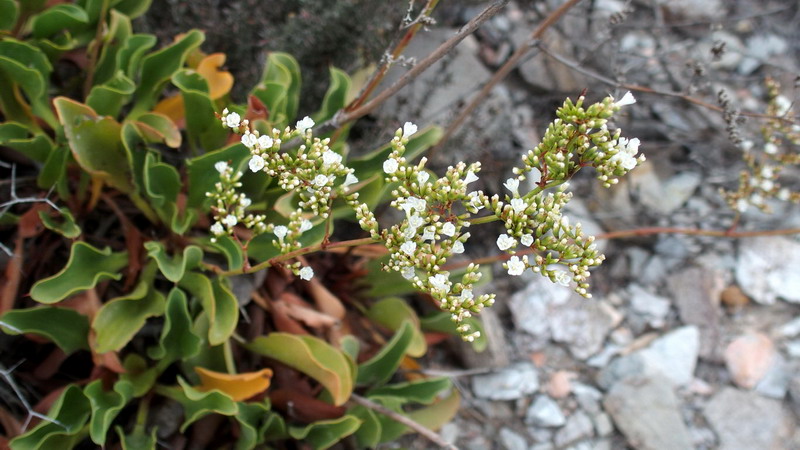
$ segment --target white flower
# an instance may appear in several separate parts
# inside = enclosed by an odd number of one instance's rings
[[[313,278],[314,273],[313,269],[310,266],[306,266],[301,269],[300,270],[298,274],[302,280],[308,281]]]
[[[383,163],[383,169],[386,174],[393,174],[398,170],[399,166],[399,164],[397,160],[393,158],[390,158]]]
[[[468,184],[478,180],[478,178],[473,171],[469,170],[465,176],[464,181],[465,184]]]
[[[423,240],[434,240],[435,238],[435,228],[431,226],[425,229],[423,234],[422,237]]]
[[[248,207],[252,204],[252,200],[247,197],[244,195],[242,195],[239,201],[240,204],[243,208],[247,208]]]
[[[791,192],[786,188],[781,188],[778,192],[776,196],[779,200],[785,201],[789,200],[791,196]]]
[[[750,202],[755,205],[760,205],[764,203],[764,198],[761,194],[757,193],[753,193],[750,198]]]
[[[516,245],[517,244],[516,240],[512,237],[506,234],[501,234],[497,239],[496,243],[500,250],[504,251]]]
[[[252,149],[258,144],[258,138],[253,134],[248,131],[241,137],[241,141],[247,148]]]
[[[764,178],[772,178],[773,174],[774,174],[773,169],[771,166],[763,166],[761,170],[761,176]]]
[[[416,250],[417,246],[416,242],[410,241],[405,241],[400,247],[401,251],[409,256],[413,256]]]
[[[778,152],[778,148],[774,143],[770,142],[769,142],[764,145],[764,152],[772,155],[777,153]]]
[[[464,245],[461,241],[455,241],[452,248],[452,252],[455,254],[460,254],[464,253],[465,250]]]
[[[776,107],[776,111],[778,115],[784,115],[789,112],[792,106],[792,102],[786,97],[782,95],[778,95],[774,100]]]
[[[531,234],[523,234],[520,239],[520,241],[524,246],[529,247],[533,244],[533,238]]]
[[[462,303],[466,301],[472,300],[474,297],[473,291],[470,289],[464,289],[461,293],[459,297]]]
[[[306,116],[301,120],[296,123],[296,128],[300,133],[304,134],[308,129],[312,128],[315,124],[315,123],[310,117]]]
[[[258,138],[258,146],[262,149],[268,149],[272,147],[274,142],[272,138],[267,135],[263,135]]]
[[[481,201],[480,195],[481,191],[473,191],[468,194],[470,205],[474,207],[479,210],[483,208],[484,208],[484,206]]]
[[[225,231],[223,227],[220,223],[216,222],[210,227],[210,231],[216,236],[218,236],[223,235]]]
[[[746,152],[750,150],[751,150],[755,143],[751,140],[743,140],[740,144],[740,148],[744,151]]]
[[[410,122],[405,122],[403,126],[403,135],[402,135],[404,138],[408,138],[417,132],[418,128],[417,125],[414,124]]]
[[[273,232],[279,240],[283,240],[283,238],[287,235],[288,231],[288,227],[281,225],[274,227]]]
[[[342,156],[335,152],[329,149],[322,153],[323,166],[329,166],[337,164],[342,161]]]
[[[415,271],[413,267],[409,266],[410,267],[405,267],[401,272],[401,274],[404,278],[408,280],[412,279],[415,275]]]
[[[633,95],[630,91],[629,91],[624,94],[622,98],[614,103],[616,106],[621,107],[629,105],[636,103],[636,100]]]
[[[222,223],[228,227],[230,228],[235,226],[238,222],[237,216],[230,214],[228,215],[222,219]]]
[[[452,237],[455,233],[456,232],[456,228],[454,224],[450,222],[445,222],[447,223],[444,223],[441,229],[442,234]]]
[[[772,190],[774,186],[774,182],[770,179],[763,179],[760,185],[761,189],[765,191],[770,191]]]
[[[571,279],[571,278],[567,272],[559,270],[555,270],[557,271],[554,271],[554,278],[555,282],[563,286],[569,286]]]
[[[508,271],[508,275],[517,276],[521,275],[524,271],[526,267],[525,263],[517,256],[513,256],[507,261],[506,266]]]
[[[348,173],[342,185],[344,187],[346,187],[359,182],[358,178],[351,173]]]
[[[736,201],[736,210],[740,213],[744,213],[749,208],[749,204],[747,200],[743,198],[740,199]]]
[[[214,167],[220,174],[224,173],[228,168],[229,167],[227,162],[225,161],[218,161],[220,162],[215,163]]]
[[[640,142],[638,138],[629,139],[620,136],[617,147],[618,152],[609,159],[610,162],[615,163],[626,170],[631,170],[636,167],[638,161],[635,156],[638,152]]]
[[[409,226],[414,228],[415,229],[416,229],[421,226],[425,223],[425,221],[422,217],[417,214],[413,214],[408,220]]]
[[[430,176],[431,175],[427,172],[423,170],[418,173],[417,178],[418,183],[421,185],[425,184],[428,180]]]
[[[428,278],[429,283],[437,290],[445,293],[449,292],[449,284],[448,276],[444,274],[438,274]]]
[[[223,124],[230,128],[238,128],[240,125],[241,118],[239,114],[235,112],[232,112],[223,117]],[[227,109],[223,111],[223,114],[226,114]]]
[[[518,213],[522,212],[527,208],[527,204],[525,202],[522,198],[515,198],[511,200],[510,204],[514,212]]]
[[[328,178],[327,176],[322,174],[318,174],[314,179],[314,185],[318,187],[321,187],[325,186],[328,182]]]
[[[300,226],[299,231],[302,233],[311,229],[313,226],[312,222],[310,220],[304,219],[300,224]]]
[[[637,137],[629,140],[623,137],[619,137],[619,142],[620,148],[624,148],[625,152],[632,156],[636,156],[638,149],[640,145],[640,141]]]
[[[258,155],[253,155],[249,162],[249,167],[252,172],[257,172],[264,168],[265,166],[265,161],[262,157]]]
[[[518,179],[514,178],[509,178],[504,184],[505,187],[515,195],[519,195],[518,189],[519,187],[520,182]]]

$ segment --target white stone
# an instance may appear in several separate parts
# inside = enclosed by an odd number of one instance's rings
[[[529,408],[526,414],[525,423],[543,427],[558,427],[562,426],[566,423],[566,419],[558,404],[546,395],[540,395]]]
[[[506,450],[528,450],[528,443],[524,437],[512,430],[505,427],[500,430],[499,434],[499,438],[501,443]]]
[[[477,397],[493,400],[514,400],[537,391],[539,387],[538,375],[534,366],[530,363],[519,363],[507,367],[493,373],[473,377],[472,382],[473,391]]]
[[[800,265],[800,243],[792,239],[769,236],[744,240],[740,241],[738,263],[736,269],[736,282],[749,297],[760,304],[774,304],[778,298],[795,303],[800,303],[800,273],[797,269]]]
[[[631,308],[645,318],[650,326],[654,328],[662,328],[665,323],[665,318],[670,309],[670,300],[653,294],[636,284],[632,284],[628,289],[631,300]]]

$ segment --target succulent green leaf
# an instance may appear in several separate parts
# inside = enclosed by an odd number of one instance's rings
[[[19,13],[19,8],[16,1],[12,0],[0,0],[0,30],[11,30],[16,23]]]
[[[238,402],[239,412],[235,417],[239,424],[240,428],[240,435],[234,447],[238,450],[243,450],[255,448],[264,442],[266,437],[266,429],[267,423],[276,414],[270,410],[270,405],[268,403],[250,403]]]
[[[67,160],[69,156],[69,149],[64,145],[53,149],[47,158],[37,178],[37,185],[41,188],[48,189],[55,185],[64,178],[67,166]]]
[[[275,52],[269,54],[261,83],[251,92],[266,106],[271,126],[281,129],[287,125],[296,115],[299,102],[299,96],[301,80],[299,64],[290,54]]]
[[[375,415],[380,425],[381,434],[380,439],[381,443],[393,441],[400,437],[409,430],[406,426],[383,414],[376,413]],[[405,415],[402,407],[405,402],[403,399],[393,397],[371,396],[369,399],[397,413]]]
[[[381,269],[381,264],[385,264],[390,260],[387,254],[385,257],[377,258],[368,262],[366,268],[366,275],[363,280],[370,288],[368,295],[373,298],[380,298],[390,296],[401,296],[417,292],[411,283],[407,280],[398,272],[394,271],[386,272]],[[363,197],[359,196],[359,200]]]
[[[115,10],[111,10],[109,14],[108,25],[108,30],[103,36],[100,41],[102,45],[94,73],[93,82],[96,85],[104,84],[117,73],[120,72],[125,76],[125,69],[117,66],[117,56],[132,33],[131,19],[127,16]]]
[[[50,155],[55,146],[52,140],[46,134],[36,134],[31,137],[28,127],[20,123],[14,122],[7,122],[0,124],[0,145],[8,146],[35,161],[40,163],[44,163]]]
[[[147,362],[143,357],[135,353],[130,353],[123,359],[123,365],[125,372],[120,375],[120,381],[129,382],[133,388],[133,396],[136,398],[142,397],[150,391],[160,373],[159,367],[148,367]]]
[[[351,335],[346,335],[341,338],[340,342],[340,346],[345,354],[350,357],[351,360],[356,361],[359,353],[360,345],[359,340],[355,336]]]
[[[202,43],[205,35],[199,30],[191,30],[171,45],[148,55],[142,60],[142,68],[140,80],[136,94],[136,101],[130,115],[135,117],[150,110],[155,104],[162,89],[178,69],[182,67],[188,54]]]
[[[46,228],[56,232],[69,239],[74,239],[81,235],[81,228],[77,225],[71,212],[65,208],[62,208],[60,212],[63,219],[63,221],[59,223],[51,216],[43,211],[39,211],[39,216],[43,224]]]
[[[80,103],[64,97],[58,97],[53,101],[62,124],[74,158],[82,168],[91,174],[101,178],[113,187],[125,193],[131,193],[135,191],[132,166],[132,157],[123,144],[121,138],[121,125],[110,117],[98,117],[93,109]]]
[[[384,396],[401,398],[408,402],[412,402],[424,404],[431,404],[438,396],[442,392],[451,388],[452,384],[448,378],[431,378],[382,386],[371,390],[367,392],[367,396]]]
[[[396,372],[414,337],[414,327],[410,322],[404,321],[402,325],[389,342],[371,359],[359,365],[357,381],[358,385],[379,385],[385,383]]]
[[[460,404],[460,396],[457,390],[454,389],[449,396],[429,406],[411,412],[407,414],[409,418],[431,430],[437,430],[452,420],[459,410]]]
[[[165,315],[165,319],[161,337],[157,346],[152,347],[147,351],[150,358],[162,360],[161,365],[168,364],[173,361],[189,358],[197,354],[200,350],[202,343],[202,339],[193,333],[192,326],[192,320],[187,307],[187,298],[184,292],[178,288],[173,288],[168,295]]]
[[[20,450],[27,450],[71,448],[85,437],[81,432],[91,413],[90,403],[80,388],[75,385],[69,385],[54,403],[47,416],[57,422],[44,421],[24,434],[13,439],[9,444],[11,449]]]
[[[57,121],[50,108],[47,96],[47,90],[48,82],[52,68],[45,54],[39,49],[27,43],[8,38],[0,41],[0,70],[13,85],[17,85],[25,92],[34,114],[45,120],[53,128],[57,128]],[[10,107],[18,110],[25,107],[20,104],[13,106],[11,99],[3,98],[4,111]],[[23,114],[22,111],[11,110],[15,115],[7,114],[10,120],[23,121],[21,117],[14,117],[18,114]]]
[[[146,136],[155,138],[151,142],[163,143],[172,148],[179,148],[182,140],[181,133],[177,126],[170,118],[163,114],[151,112],[140,115],[137,119],[135,123],[143,133]]]
[[[297,370],[304,373],[317,381],[326,388],[333,401],[334,405],[341,405],[348,400],[353,390],[354,373],[346,355],[329,344],[313,336],[300,336],[288,333],[276,332],[264,337],[259,337],[245,346],[251,351],[272,358]]]
[[[146,432],[143,425],[136,425],[133,432],[128,435],[125,434],[124,429],[120,426],[114,427],[120,439],[120,444],[123,450],[156,450],[157,436],[156,438],[157,427],[154,427],[149,434]]]
[[[141,68],[142,60],[146,52],[156,44],[157,40],[155,36],[147,34],[134,34],[129,37],[116,56],[117,61],[116,68],[124,71],[128,78],[134,80],[138,79]]]
[[[43,12],[34,16],[31,20],[32,33],[35,38],[43,38],[48,37],[64,29],[74,32],[85,28],[89,23],[89,18],[85,10],[79,6],[72,4],[58,4],[47,9]]]
[[[220,251],[226,258],[229,270],[238,270],[242,268],[244,261],[244,255],[240,244],[228,236],[222,236],[217,238],[216,237],[216,242],[212,243],[208,239],[208,245]]]
[[[149,8],[153,0],[119,0],[113,7],[114,9],[119,11],[132,19],[134,19],[144,14]]]
[[[316,123],[322,123],[332,118],[338,111],[346,106],[351,85],[351,81],[349,76],[345,72],[334,67],[330,67],[330,85],[323,99],[321,109],[312,117]]]
[[[380,442],[382,431],[381,423],[375,412],[362,406],[358,406],[349,411],[349,414],[357,418],[362,422],[355,434],[359,448],[375,448]]]
[[[196,272],[189,272],[184,275],[179,284],[180,287],[190,292],[194,297],[198,298],[209,319],[208,342],[213,346],[221,344],[228,340],[235,329],[238,319],[238,303],[235,297],[225,285],[218,279],[211,281],[206,276]]]
[[[105,115],[113,117],[117,117],[121,109],[130,99],[135,90],[136,86],[122,71],[118,71],[114,76],[105,83],[101,85],[95,85],[91,90],[87,98],[87,105],[100,115]]]
[[[229,396],[217,390],[205,392],[199,391],[191,386],[184,380],[178,376],[178,382],[181,387],[162,387],[158,388],[158,392],[171,398],[182,404],[184,409],[184,421],[180,428],[182,433],[194,422],[209,414],[219,414],[227,416],[234,416],[238,414],[239,409],[237,403],[232,400]]]
[[[368,310],[367,315],[371,320],[393,331],[399,330],[406,321],[410,322],[413,326],[413,338],[407,350],[408,355],[414,357],[421,357],[427,352],[427,346],[424,336],[420,329],[420,321],[415,311],[403,299],[396,297],[390,297],[381,300],[373,304]]]
[[[63,350],[67,355],[79,350],[89,350],[88,342],[89,324],[88,318],[72,309],[56,307],[36,307],[25,309],[16,309],[8,311],[0,317],[0,327],[6,334],[13,334],[30,333],[45,337]]]
[[[96,352],[101,353],[119,350],[126,345],[141,328],[148,317],[163,315],[165,307],[165,299],[163,294],[154,288],[153,283],[156,268],[155,264],[150,264],[143,270],[138,283],[131,293],[111,300],[102,306],[93,320],[92,327],[96,335]]]
[[[301,428],[299,427],[289,427],[289,432],[292,437],[298,440],[303,440],[313,448],[320,450],[329,448],[344,438],[356,432],[361,424],[359,419],[351,415],[346,415],[336,419],[318,421]]]
[[[427,316],[420,319],[421,328],[426,331],[431,331],[445,333],[460,336],[456,328],[457,325],[451,320],[451,313],[440,311]],[[485,350],[488,344],[483,327],[480,321],[474,317],[464,319],[464,323],[470,325],[471,329],[480,332],[480,336],[472,342],[473,349],[477,352],[481,352]]]
[[[199,247],[192,245],[188,246],[184,249],[182,254],[170,257],[165,247],[162,243],[155,241],[150,241],[143,244],[149,256],[155,260],[161,273],[170,281],[177,283],[182,279],[186,271],[197,267],[202,259],[203,253]]]
[[[122,409],[133,397],[133,387],[131,383],[126,381],[119,381],[114,384],[113,390],[109,391],[104,390],[102,380],[98,379],[87,385],[84,389],[84,394],[89,400],[91,407],[91,417],[89,427],[89,433],[93,442],[101,446],[105,444],[106,436],[109,429],[112,423]]]
[[[80,291],[92,288],[103,279],[110,279],[119,280],[122,276],[117,272],[128,264],[127,252],[112,253],[110,247],[100,250],[84,242],[76,242],[72,245],[69,258],[64,268],[53,276],[40,280],[32,286],[31,293],[32,298],[41,303],[51,304],[62,300]]]
[[[209,88],[206,79],[200,74],[192,70],[184,69],[175,73],[172,78],[172,83],[180,89],[183,98],[186,123],[186,129],[190,144],[195,149],[201,149],[205,152],[216,149],[224,145],[229,134],[227,130],[221,126],[215,116],[216,108],[209,94]]]
[[[227,161],[232,167],[237,168],[241,166],[246,159],[249,160],[250,154],[249,150],[242,143],[236,143],[219,150],[211,152],[205,154],[191,159],[187,162],[188,166],[188,177],[189,191],[187,203],[189,207],[197,208],[206,207],[210,202],[206,194],[214,189],[214,185],[219,181],[219,174],[214,167],[215,163],[221,161]]]

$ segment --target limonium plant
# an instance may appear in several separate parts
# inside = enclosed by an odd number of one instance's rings
[[[522,156],[521,164],[513,169],[514,176],[504,182],[505,193],[492,196],[473,188],[481,168],[480,162],[455,164],[439,177],[426,168],[426,157],[414,163],[403,157],[410,138],[417,132],[417,126],[408,122],[396,131],[390,143],[391,152],[383,163],[384,179],[393,186],[391,206],[402,212],[399,222],[383,229],[366,203],[360,202],[354,170],[346,166],[343,156],[331,149],[329,139],[314,137],[314,121],[307,116],[292,127],[261,134],[237,113],[224,110],[220,116],[222,125],[241,135],[241,141],[250,150],[249,169],[254,172],[262,171],[277,179],[282,190],[299,192],[299,201],[286,226],[264,222],[266,216],[249,212],[251,201],[239,191],[241,174],[222,160],[215,165],[221,179],[207,195],[214,200],[212,234],[216,237],[228,235],[237,240],[234,228],[243,226],[251,230],[250,237],[272,232],[274,244],[283,255],[301,249],[298,237],[313,227],[312,217],[328,221],[334,199],[341,198],[353,209],[359,225],[374,241],[383,243],[389,251],[389,259],[383,270],[398,272],[416,288],[434,298],[441,309],[449,312],[462,338],[471,342],[480,335],[464,320],[494,303],[496,294],[475,294],[475,285],[481,277],[479,264],[470,264],[458,279],[445,269],[450,257],[464,253],[470,237],[469,227],[495,221],[501,221],[505,230],[496,239],[497,248],[505,253],[503,266],[510,276],[518,276],[528,269],[564,286],[573,285],[576,292],[589,299],[589,269],[600,264],[605,258],[598,251],[593,237],[585,234],[580,223],[572,223],[562,211],[573,195],[568,190],[568,182],[582,167],[593,166],[600,184],[608,188],[645,159],[638,151],[639,139],[622,137],[620,129],[610,130],[608,121],[623,107],[636,102],[629,91],[619,101],[610,96],[586,107],[584,95],[574,102],[568,99],[557,111],[557,118],[548,127],[540,143]],[[286,265],[296,275],[307,281],[313,277],[313,270],[299,261]],[[293,139],[301,140],[299,147],[284,150],[282,144]],[[245,249],[248,242],[239,242]]]

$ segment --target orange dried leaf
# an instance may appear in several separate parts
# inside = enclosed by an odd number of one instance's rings
[[[214,53],[203,58],[197,66],[197,72],[203,76],[208,83],[209,89],[209,95],[212,100],[218,99],[230,92],[233,85],[234,79],[232,75],[228,72],[219,69],[224,65],[226,58],[225,53]]]
[[[185,114],[183,98],[181,94],[179,93],[163,99],[156,105],[153,111],[164,115],[168,117],[180,127],[182,127],[184,123],[184,118]]]
[[[263,369],[259,371],[239,374],[229,374],[212,371],[201,367],[195,367],[195,371],[199,376],[201,380],[198,390],[203,391],[218,390],[228,395],[235,401],[242,401],[263,392],[269,387],[273,373],[271,369]]]

